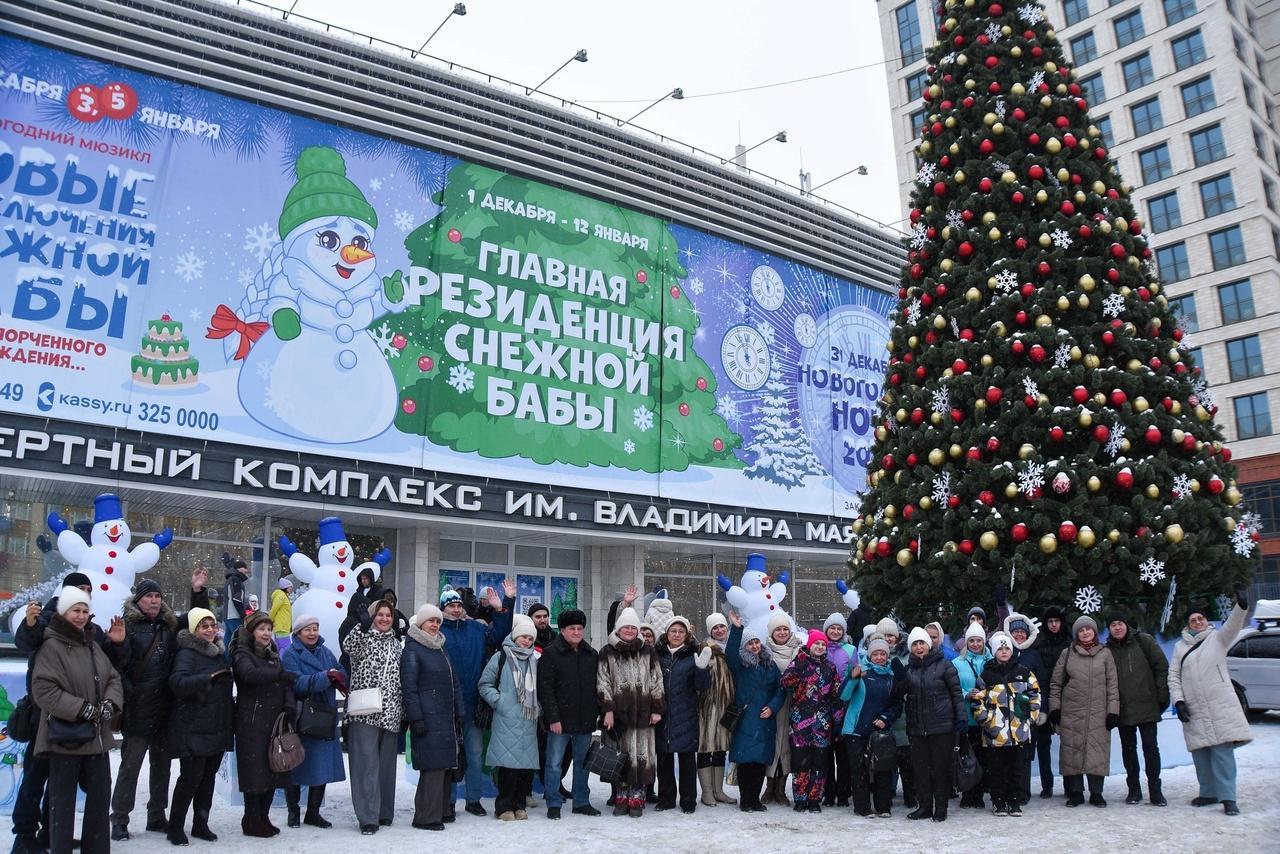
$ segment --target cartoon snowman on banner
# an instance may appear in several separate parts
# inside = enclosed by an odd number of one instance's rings
[[[88,542],[54,511],[47,518],[49,528],[56,534],[58,553],[91,581],[93,620],[105,631],[109,630],[112,618],[121,615],[124,601],[129,596],[137,575],[150,569],[158,562],[160,551],[172,543],[173,529],[166,527],[149,541],[130,549],[131,531],[123,516],[119,496],[105,492],[94,499],[94,519]]]
[[[318,523],[320,543],[316,562],[300,551],[285,535],[278,540],[281,551],[287,557],[290,571],[310,588],[293,602],[292,611],[295,615],[308,614],[318,618],[321,637],[336,657],[342,655],[339,645],[339,629],[347,614],[348,601],[357,588],[357,576],[364,568],[372,569],[376,582],[380,577],[381,571],[391,559],[393,553],[384,547],[370,561],[355,566],[353,548],[347,540],[340,517],[326,517]]]
[[[399,274],[382,279],[377,275],[373,245],[379,217],[358,187],[347,178],[345,161],[334,148],[313,145],[300,152],[295,164],[297,182],[287,195],[277,224],[281,241],[272,247],[241,302],[239,316],[227,305],[218,305],[206,334],[208,338],[222,339],[228,360],[241,360],[237,394],[248,416],[274,432],[309,441],[336,444],[367,440],[384,432],[394,421],[398,396],[394,377],[382,348],[368,329],[375,318],[404,309],[404,288]]]
[[[777,582],[772,582],[767,572],[764,554],[752,553],[747,556],[746,569],[738,585],[734,585],[728,577],[720,575],[717,581],[726,592],[726,600],[739,614],[745,626],[749,627],[762,638],[768,637],[768,621],[772,615],[782,609],[781,604],[786,595],[786,572],[780,575]],[[791,623],[792,630],[797,631],[793,619]]]

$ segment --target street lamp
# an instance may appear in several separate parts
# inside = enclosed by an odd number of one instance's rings
[[[288,10],[284,12],[283,16],[283,20],[287,21],[289,15],[293,13],[300,0],[293,0]]]
[[[808,188],[807,192],[811,194],[816,190],[828,185],[842,178],[855,173],[861,176],[867,176],[868,170],[864,164],[839,175],[820,184],[815,187]]]
[[[573,61],[585,63],[589,60],[586,49],[580,49],[572,56],[562,64],[535,87],[531,90],[527,90],[526,94],[530,94],[533,92],[540,91],[542,87]]]
[[[631,123],[641,115],[669,98],[673,100],[682,100],[684,96],[682,88],[677,87],[671,91],[648,105],[627,119],[618,121],[618,126]]]
[[[447,23],[455,16],[464,16],[468,13],[464,3],[458,2],[444,19],[418,49],[412,53],[412,58],[416,58],[416,56],[424,50],[427,45],[438,33],[443,27]]]
[[[745,167],[745,155],[767,143],[773,141],[784,143],[788,141],[786,131],[781,131],[748,148],[737,151],[732,158],[720,160],[722,165],[732,160],[740,166]]]

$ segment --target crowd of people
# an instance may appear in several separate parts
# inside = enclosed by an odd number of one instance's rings
[[[211,611],[205,571],[193,573],[189,609],[178,615],[153,581],[144,578],[106,632],[92,621],[92,590],[85,575],[72,572],[51,602],[29,604],[15,643],[31,656],[28,690],[39,712],[13,817],[16,852],[72,851],[77,788],[86,795],[79,850],[93,854],[129,838],[139,772],[149,762],[145,830],[163,832],[175,846],[218,839],[210,821],[217,771],[231,750],[244,803],[241,832],[264,839],[281,833],[269,816],[277,789],[285,790],[286,826],[332,827],[322,812],[327,785],[349,778],[354,821],[365,836],[393,823],[401,749],[418,773],[412,826],[438,832],[454,821],[457,783],[467,814],[489,815],[482,801],[486,767],[496,783],[495,819],[527,820],[537,777],[541,779],[547,819],[559,820],[567,800],[574,815],[599,816],[587,783],[593,748],[622,756],[607,805],[616,816],[733,805],[743,812],[764,812],[770,805],[815,813],[834,806],[864,817],[890,817],[899,797],[909,820],[946,821],[950,805],[1017,817],[1031,800],[1033,771],[1038,768],[1040,799],[1056,796],[1050,750],[1056,737],[1066,807],[1104,807],[1113,729],[1119,730],[1129,803],[1165,807],[1156,726],[1170,704],[1180,719],[1201,788],[1193,806],[1222,805],[1226,815],[1237,815],[1234,749],[1251,740],[1247,722],[1224,673],[1226,652],[1250,615],[1247,591],[1237,586],[1235,607],[1220,629],[1210,624],[1206,608],[1191,608],[1171,660],[1121,613],[1067,622],[1062,608],[1048,607],[1037,618],[1011,610],[1000,593],[992,625],[982,607],[971,608],[954,647],[939,622],[905,630],[888,617],[850,634],[845,616],[834,612],[819,630],[800,631],[785,612],[770,617],[763,637],[734,613],[711,615],[697,628],[662,594],[643,607],[633,585],[609,611],[607,639],[598,650],[584,639],[586,615],[576,608],[559,611],[553,631],[545,604],[515,614],[514,583],[479,599],[450,587],[407,619],[372,576],[359,578],[335,656],[312,615],[292,613],[285,581],[267,610],[252,609],[243,589],[249,570],[241,563],[229,569],[220,616]],[[306,757],[287,772],[270,757],[284,719],[298,730]],[[113,788],[108,752],[118,744],[121,752]],[[172,760],[180,769],[171,790]]]

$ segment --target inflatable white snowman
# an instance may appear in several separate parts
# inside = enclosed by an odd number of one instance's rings
[[[130,550],[131,532],[123,516],[119,496],[105,492],[94,499],[94,520],[88,542],[54,511],[47,518],[49,528],[56,534],[58,553],[91,581],[93,619],[104,631],[109,630],[112,618],[121,615],[124,601],[129,597],[137,575],[147,571],[157,563],[161,551],[171,543],[173,535],[171,528],[165,528],[151,539]]]
[[[375,582],[392,556],[391,550],[383,548],[371,560],[356,566],[354,550],[347,540],[340,517],[326,517],[318,523],[320,543],[316,562],[304,554],[285,536],[280,537],[279,546],[288,559],[290,572],[308,586],[308,590],[292,602],[292,613],[296,615],[309,614],[318,618],[320,633],[327,647],[338,657],[342,654],[339,644],[339,628],[347,616],[349,600],[358,587],[357,576],[366,568],[373,570]]]
[[[851,611],[857,610],[860,604],[860,597],[856,590],[849,587],[844,580],[837,580],[835,583],[838,593],[840,593],[843,601],[847,608]]]
[[[746,568],[738,585],[734,585],[728,577],[722,575],[718,577],[719,584],[726,592],[726,601],[737,611],[745,626],[756,632],[762,639],[768,636],[768,622],[771,616],[780,611],[786,613],[781,604],[786,595],[786,573],[781,574],[775,583],[766,572],[766,562],[763,554],[752,553],[747,556]],[[791,626],[794,632],[796,628],[792,619]]]
[[[223,305],[217,312],[226,322],[211,326],[209,337],[222,338],[229,359],[243,359],[237,387],[243,408],[253,419],[274,432],[301,439],[331,444],[357,442],[377,436],[391,426],[398,406],[398,388],[384,352],[368,331],[375,318],[404,309],[404,291],[398,277],[379,278],[373,246],[379,218],[358,187],[347,178],[344,159],[333,147],[311,146],[299,153],[295,166],[298,181],[285,198],[278,224],[281,241],[272,248],[253,282],[249,284],[237,318]]]

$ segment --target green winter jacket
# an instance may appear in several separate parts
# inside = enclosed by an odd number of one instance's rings
[[[1153,637],[1130,626],[1124,641],[1118,641],[1113,637],[1106,643],[1114,659],[1117,672],[1120,702],[1120,725],[1127,726],[1158,722],[1170,703],[1168,680],[1168,660]]]

